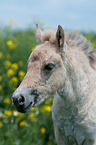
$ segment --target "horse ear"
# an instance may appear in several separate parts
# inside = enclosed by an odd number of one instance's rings
[[[64,32],[63,28],[59,25],[58,26],[57,33],[56,34],[57,46],[60,51],[62,51],[64,44]]]
[[[42,40],[42,36],[43,32],[42,31],[39,27],[37,23],[36,26],[37,28],[36,35],[38,42],[40,42],[41,44]]]

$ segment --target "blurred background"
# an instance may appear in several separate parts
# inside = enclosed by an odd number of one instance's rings
[[[75,29],[82,30],[90,32],[91,31],[96,31],[96,1],[94,0],[52,0],[34,0],[36,1],[32,0],[4,0],[2,1],[0,0],[0,24],[3,26],[5,26],[9,24],[10,19],[13,20],[14,26],[14,27],[25,28],[31,26],[39,22],[46,27],[57,28],[58,24],[60,24],[62,25],[64,29]]]
[[[35,34],[36,30],[35,26],[37,22],[42,29],[51,28],[56,29],[59,24],[66,30],[77,30],[81,32],[87,39],[91,41],[95,52],[96,44],[96,1],[94,0],[53,0],[38,0],[40,1],[34,0],[4,0],[2,1],[0,0],[0,145],[56,145],[54,134],[54,129],[52,120],[51,109],[52,104],[54,95],[48,99],[37,108],[32,108],[31,112],[24,114],[17,112],[12,104],[11,99],[12,94],[16,89],[19,85],[26,73],[27,69],[27,60],[30,54],[38,44],[36,40]]]

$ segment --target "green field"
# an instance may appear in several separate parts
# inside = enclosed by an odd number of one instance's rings
[[[30,54],[35,47],[35,46],[39,44],[36,42],[35,31],[34,29],[28,29],[20,31],[20,30],[13,31],[11,28],[7,27],[5,29],[1,29],[0,36],[0,145],[56,145],[56,143],[54,135],[54,129],[52,121],[51,109],[53,98],[53,97],[47,100],[37,108],[33,108],[30,113],[25,114],[19,113],[16,111],[11,101],[11,98],[12,94],[16,89],[19,85],[23,78],[26,72],[27,68],[27,60]],[[91,41],[94,48],[96,48],[96,35],[92,33],[90,34],[84,34],[87,38],[87,39]]]

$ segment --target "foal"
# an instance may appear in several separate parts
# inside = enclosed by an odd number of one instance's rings
[[[95,60],[96,55],[93,53],[93,49],[89,41],[86,40],[86,38],[77,32],[64,32],[63,28],[59,24],[57,31],[53,30],[49,30],[41,31],[37,24],[37,38],[40,43],[31,54],[28,60],[28,67],[27,72],[23,80],[20,85],[14,93],[12,97],[13,102],[16,108],[20,112],[25,113],[29,111],[34,106],[38,105],[51,95],[55,94],[54,95],[54,99],[52,109],[52,115],[57,143],[59,145],[96,145],[96,80]]]

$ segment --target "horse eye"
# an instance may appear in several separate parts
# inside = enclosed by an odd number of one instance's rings
[[[46,70],[50,70],[48,71],[52,70],[55,65],[52,63],[48,63],[45,67],[44,69]]]

